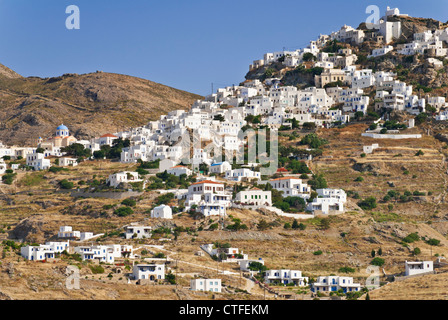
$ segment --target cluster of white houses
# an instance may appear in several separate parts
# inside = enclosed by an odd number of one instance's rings
[[[398,9],[388,7],[384,16],[377,22],[368,26],[368,32],[345,25],[340,30],[329,35],[321,35],[306,48],[293,51],[283,51],[265,54],[263,59],[256,61],[250,66],[250,70],[281,60],[288,67],[293,68],[303,65],[305,54],[314,55],[313,66],[323,68],[322,73],[315,76],[315,87],[300,89],[294,86],[280,86],[280,79],[268,78],[263,81],[247,80],[240,85],[221,88],[193,104],[190,110],[175,110],[144,126],[87,140],[78,140],[70,134],[68,127],[62,124],[57,127],[55,136],[45,139],[39,137],[37,148],[21,148],[0,146],[0,156],[22,157],[27,159],[27,165],[37,170],[48,169],[51,165],[48,156],[60,157],[59,166],[76,165],[77,159],[65,157],[61,149],[74,143],[80,144],[94,152],[120,138],[130,140],[130,146],[123,149],[120,160],[124,163],[134,163],[138,161],[172,160],[172,164],[166,168],[172,175],[192,174],[192,170],[180,163],[209,164],[211,173],[225,173],[225,178],[235,181],[260,179],[259,172],[248,169],[233,169],[222,162],[214,160],[216,149],[233,152],[241,149],[247,142],[241,130],[247,123],[247,116],[259,117],[259,123],[272,129],[290,125],[293,118],[300,124],[313,123],[318,127],[329,126],[333,123],[347,123],[358,112],[366,113],[369,105],[374,105],[375,109],[385,108],[406,111],[413,114],[424,112],[427,104],[440,109],[446,107],[445,97],[423,97],[413,94],[413,87],[397,79],[393,73],[368,69],[357,70],[357,56],[348,48],[342,48],[332,54],[322,50],[331,40],[359,44],[367,40],[373,40],[384,44],[383,48],[373,50],[370,57],[374,58],[393,52],[404,55],[427,53],[434,56],[427,61],[436,68],[444,67],[441,59],[447,57],[448,29],[415,33],[413,41],[406,44],[398,44],[396,49],[388,43],[399,37],[401,33],[401,21],[389,21],[391,16],[403,16]],[[213,149],[204,148],[199,144],[191,146],[190,138],[193,131],[195,141],[210,141]],[[377,90],[373,101],[363,90],[374,86]],[[115,186],[122,178],[118,175],[110,183]],[[441,114],[437,119],[445,120],[447,115]],[[342,104],[342,109],[333,107]]]

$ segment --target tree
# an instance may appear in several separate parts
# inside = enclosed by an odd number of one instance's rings
[[[326,230],[330,228],[330,219],[328,218],[322,218],[320,221],[319,225],[322,230]]]
[[[423,151],[421,150],[419,150],[415,155],[415,156],[419,156],[424,155]]]
[[[378,255],[380,255],[381,257],[382,253],[382,248],[379,248],[378,251]]]
[[[356,120],[359,120],[363,118],[364,117],[364,113],[362,111],[358,111],[356,112],[355,112],[354,116]]]
[[[263,219],[261,219],[257,225],[257,228],[262,231],[268,229],[270,227],[268,223]]]
[[[96,150],[98,151],[94,151],[93,154],[94,158],[97,159],[104,159],[106,155],[104,151],[105,150]]]
[[[308,181],[308,183],[312,188],[314,190],[321,189],[329,187],[328,186],[327,182],[322,174],[318,174],[320,175],[313,175],[312,179]]]
[[[298,221],[295,219],[294,220],[292,226],[293,229],[298,229],[299,227]]]
[[[124,199],[121,203],[122,204],[129,207],[135,207],[136,205],[136,200],[129,198],[128,199]]]
[[[218,114],[214,116],[213,120],[217,120],[221,122],[225,121],[225,119],[223,115],[222,114]]]
[[[70,182],[66,179],[59,181],[59,187],[60,185],[61,189],[72,189],[74,185],[73,182]]]
[[[371,210],[377,207],[376,197],[369,197],[365,199],[359,202],[358,201],[358,205],[361,209],[366,210]]]
[[[376,257],[375,256],[375,250],[372,250],[371,253],[372,258]]]
[[[315,62],[316,58],[312,53],[308,52],[306,53],[304,53],[302,57],[303,61],[310,61],[314,60]]]
[[[70,145],[62,148],[61,147],[61,151],[67,153],[67,155],[70,155],[75,157],[86,158],[91,156],[92,154],[90,149],[86,148],[81,144],[78,143],[74,143]]]
[[[36,153],[45,153],[45,149],[44,149],[40,147],[36,149]]]
[[[426,122],[427,118],[428,118],[428,114],[424,113],[422,113],[418,114],[415,118],[415,124],[418,125],[422,124],[422,123]]]
[[[415,249],[414,247],[413,254],[413,255],[417,255],[421,253],[421,251],[417,246]]]
[[[165,277],[167,281],[171,284],[176,284],[176,276],[170,271]]]
[[[120,217],[125,217],[130,215],[134,213],[132,209],[129,207],[120,207],[114,211],[114,215],[115,214]]]

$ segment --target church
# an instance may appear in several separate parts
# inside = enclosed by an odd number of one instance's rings
[[[68,146],[79,141],[73,136],[71,136],[68,127],[62,124],[56,128],[56,132],[55,136],[44,140],[39,136],[38,143],[38,148],[42,148],[46,151],[44,152],[45,156],[63,156],[60,149],[64,147]]]

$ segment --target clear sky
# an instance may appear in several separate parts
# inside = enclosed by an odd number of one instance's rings
[[[356,27],[370,16],[365,13],[367,5],[377,5],[383,14],[387,6],[397,7],[404,13],[417,17],[433,18],[444,22],[448,20],[448,0],[414,0],[355,0],[351,1],[323,0],[287,0],[283,1],[245,0],[82,0],[0,0],[0,62],[24,76],[50,77],[68,73],[87,73],[99,70],[136,76],[202,95],[210,94],[212,82],[215,88],[240,83],[253,60],[260,59],[265,52],[297,49],[306,46],[309,40],[315,40],[320,33],[328,34],[337,30],[344,24]],[[64,24],[69,15],[64,12],[69,5],[77,5],[80,10],[80,30],[68,30]]]

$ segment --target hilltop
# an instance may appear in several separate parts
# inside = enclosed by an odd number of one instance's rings
[[[414,85],[414,92],[417,93],[432,91],[439,95],[443,95],[447,93],[448,81],[448,67],[445,62],[443,68],[438,70],[428,62],[429,54],[405,56],[397,53],[397,47],[404,44],[412,41],[414,33],[421,33],[429,30],[433,31],[447,28],[448,24],[429,18],[420,18],[405,16],[390,16],[387,21],[394,22],[401,21],[401,36],[388,44],[394,47],[394,50],[382,56],[373,58],[368,58],[373,49],[378,49],[384,47],[384,43],[375,41],[367,38],[361,43],[349,42],[337,42],[337,48],[350,49],[359,57],[355,63],[359,69],[371,69],[375,72],[378,71],[393,72],[397,74],[397,79],[406,83]],[[246,80],[253,80],[257,79],[262,81],[269,77],[273,77],[281,79],[281,84],[288,86],[296,86],[300,88],[315,86],[315,81],[314,76],[320,74],[324,69],[317,67],[312,67],[312,62],[306,62],[302,65],[294,68],[288,67],[280,60],[263,65],[250,71],[245,76]],[[369,34],[372,30],[368,30],[364,22],[359,25],[357,29]],[[325,52],[331,52],[330,49]]]
[[[47,78],[30,77],[25,78],[4,66],[0,66],[0,139],[4,144],[34,145],[39,136],[46,137],[52,135],[55,127],[62,123],[70,123],[73,135],[79,139],[88,139],[102,134],[144,125],[153,120],[157,120],[159,116],[173,110],[190,108],[191,104],[201,96],[143,79],[125,75],[102,72],[83,74],[65,74],[59,77]]]

